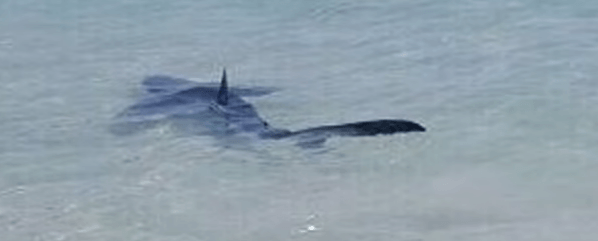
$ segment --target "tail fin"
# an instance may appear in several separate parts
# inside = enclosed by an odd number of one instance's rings
[[[217,101],[216,101],[219,105],[223,105],[224,106],[228,104],[228,90],[226,74],[226,70],[224,68],[223,71],[220,88],[217,97]]]
[[[372,136],[380,134],[391,134],[403,132],[424,132],[426,129],[418,123],[406,120],[388,120],[384,119],[380,120],[367,121],[343,124],[339,125],[323,126],[305,129],[294,132],[295,135],[299,134],[314,133],[324,133],[329,135],[348,136]]]
[[[423,132],[427,130],[420,124],[406,120],[393,120],[384,119],[380,120],[367,121],[335,125],[323,126],[305,129],[293,132],[288,136],[295,136],[299,139],[297,145],[304,148],[318,148],[322,146],[326,139],[332,136],[373,136],[381,134],[386,135],[409,132]]]

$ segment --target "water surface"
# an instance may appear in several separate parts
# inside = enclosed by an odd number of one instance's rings
[[[5,240],[460,240],[594,240],[598,224],[597,167],[595,147],[598,61],[598,5],[592,1],[498,1],[478,0],[433,1],[211,1],[105,1],[101,2],[10,0],[0,3],[0,217],[0,236]],[[268,96],[248,99],[271,124],[296,130],[320,124],[334,124],[381,118],[404,118],[421,122],[429,131],[423,134],[331,139],[320,151],[305,151],[286,141],[224,143],[208,136],[180,136],[165,125],[131,137],[112,136],[107,130],[113,116],[135,100],[140,81],[146,75],[165,74],[202,81],[217,81],[222,67],[227,66],[231,85],[274,86],[282,90]]]

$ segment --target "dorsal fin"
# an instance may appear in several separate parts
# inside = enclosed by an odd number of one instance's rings
[[[228,90],[226,74],[226,70],[224,68],[223,71],[220,88],[218,92],[217,98],[217,102],[219,105],[223,105],[223,106],[228,104]]]

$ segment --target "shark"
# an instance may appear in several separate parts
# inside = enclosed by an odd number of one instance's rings
[[[229,87],[225,68],[219,83],[201,83],[181,78],[160,75],[148,76],[142,82],[144,93],[137,102],[116,115],[115,120],[111,127],[111,132],[120,135],[132,134],[155,126],[166,121],[170,122],[180,129],[189,134],[199,134],[217,136],[233,136],[243,133],[252,135],[260,139],[296,139],[298,147],[313,148],[321,147],[328,138],[336,136],[343,137],[351,137],[387,135],[399,133],[418,132],[427,131],[422,125],[413,121],[400,119],[380,119],[332,125],[324,125],[302,129],[295,131],[273,127],[260,116],[253,106],[241,97],[262,96],[274,92],[276,88],[264,87]]]

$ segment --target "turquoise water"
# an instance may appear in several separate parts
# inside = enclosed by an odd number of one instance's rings
[[[368,1],[169,1],[14,1],[0,1],[0,236],[4,240],[481,240],[595,240],[598,223],[598,167],[596,145],[598,89],[598,3],[591,1]],[[320,151],[305,151],[288,142],[224,143],[208,136],[179,136],[166,125],[132,137],[113,136],[106,130],[115,114],[134,102],[141,79],[150,74],[165,74],[202,81],[215,81],[225,65],[232,85],[277,87],[281,90],[269,96],[248,99],[272,125],[292,129],[381,118],[402,118],[418,121],[429,129],[427,133],[363,138],[334,138]]]

